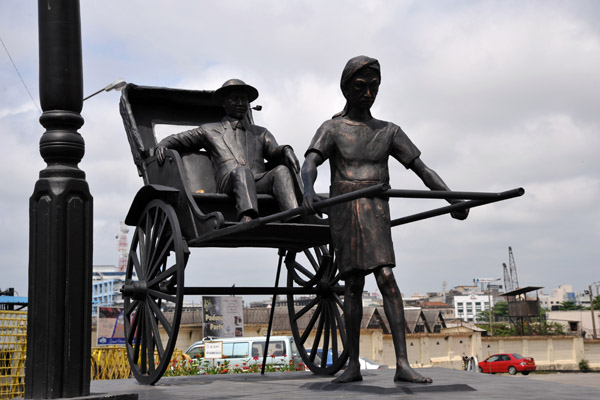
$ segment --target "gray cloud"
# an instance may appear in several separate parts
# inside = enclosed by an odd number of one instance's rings
[[[399,282],[404,293],[440,290],[443,280],[450,286],[469,283],[476,277],[502,277],[501,263],[508,262],[507,246],[513,246],[521,283],[551,288],[567,282],[580,289],[599,279],[597,265],[600,234],[600,163],[595,153],[600,146],[598,106],[600,100],[600,34],[597,22],[600,7],[594,2],[457,2],[313,1],[201,2],[117,1],[81,2],[85,93],[92,93],[119,77],[137,84],[212,90],[230,77],[239,77],[258,87],[263,111],[255,114],[256,123],[267,126],[282,143],[290,143],[301,157],[317,127],[344,105],[338,81],[347,58],[363,53],[379,59],[382,66],[382,87],[373,111],[375,117],[399,123],[423,152],[423,159],[455,190],[499,191],[521,186],[527,190],[525,197],[476,209],[464,223],[445,217],[394,228]],[[37,121],[39,116],[4,52],[0,57],[0,127],[4,143],[1,171],[0,218],[3,229],[0,235],[0,288],[13,286],[25,294],[28,252],[28,200],[39,171],[45,166],[36,147],[43,130]],[[94,264],[117,264],[116,233],[142,180],[136,174],[118,110],[118,94],[110,92],[86,101],[82,114],[86,122],[80,131],[86,142],[86,154],[80,166],[86,173],[94,199]],[[226,252],[210,249],[193,249],[186,279],[194,285],[272,284],[269,273],[275,274],[276,250],[241,249]],[[37,11],[34,3],[13,1],[0,4],[0,32],[32,93],[37,94]],[[391,160],[392,187],[424,189],[421,181]],[[444,205],[438,201],[393,200],[394,217]],[[328,174],[326,166],[320,169],[317,190],[327,192]],[[375,290],[375,282],[367,281],[369,290]]]

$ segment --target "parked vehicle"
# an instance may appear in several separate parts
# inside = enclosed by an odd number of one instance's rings
[[[381,369],[381,365],[372,360],[363,357],[359,357],[360,368],[361,370],[372,369]],[[330,367],[333,363],[332,358],[332,353],[330,349],[327,354],[326,367]],[[320,364],[323,356],[322,349],[317,349],[317,357],[315,361],[318,364]],[[306,352],[310,355],[310,351]]]
[[[524,357],[515,353],[506,353],[504,354],[495,354],[480,362],[479,363],[479,371],[485,373],[508,373],[514,376],[517,372],[521,372],[524,375],[528,375],[530,371],[535,371],[536,367],[534,359],[530,357]]]
[[[359,361],[361,370],[380,369],[382,368],[382,366],[374,361],[367,358],[361,357],[359,357]]]
[[[235,337],[231,338],[207,338],[191,345],[185,352],[188,356],[201,363],[209,362],[211,366],[218,366],[228,361],[230,366],[238,365],[245,366],[260,365],[263,361],[263,353],[266,342],[266,337]],[[295,368],[301,361],[293,336],[271,336],[267,353],[267,365],[290,365],[290,362]],[[205,342],[222,342],[222,357],[213,359],[205,358]]]

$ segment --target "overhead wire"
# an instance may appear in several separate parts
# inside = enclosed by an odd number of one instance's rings
[[[34,99],[21,74],[8,49],[0,35],[0,41],[6,52],[14,68],[30,98],[34,105],[38,110],[41,115],[42,113],[41,109],[38,105]]]

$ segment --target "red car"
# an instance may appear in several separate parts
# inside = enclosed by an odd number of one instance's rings
[[[534,359],[530,357],[524,357],[518,354],[512,353],[506,353],[504,354],[496,354],[489,357],[483,361],[479,362],[479,371],[485,373],[504,373],[508,372],[509,374],[514,375],[518,372],[520,372],[524,375],[528,375],[530,371],[535,371],[536,367]]]

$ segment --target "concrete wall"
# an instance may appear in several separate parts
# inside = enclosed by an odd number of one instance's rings
[[[480,361],[493,354],[505,352],[515,352],[524,356],[533,357],[539,370],[578,370],[580,361],[585,358],[593,370],[600,370],[600,340],[584,340],[580,337],[570,336],[485,337],[477,332],[458,332],[454,333],[427,334],[429,333],[407,334],[406,338],[409,362],[415,367],[439,367],[455,369],[462,369],[462,356],[475,357]],[[395,368],[395,353],[391,335],[375,329],[361,329],[360,348],[360,355],[384,365]],[[193,343],[202,339],[201,327],[181,325],[179,333],[176,348],[184,351]],[[266,334],[266,326],[245,326],[245,336],[261,336]],[[291,331],[273,332],[273,335],[292,335]],[[92,334],[92,345],[96,343],[95,328]],[[308,338],[306,346],[312,344],[312,338]],[[164,344],[167,338],[162,334]]]
[[[442,334],[407,334],[407,345],[409,362],[415,367],[440,367],[456,369],[462,369],[462,356],[475,357],[480,361],[495,353],[510,352],[518,353],[524,356],[533,357],[539,370],[578,370],[580,361],[585,358],[592,369],[600,370],[600,340],[584,340],[580,337],[565,336],[511,337],[483,337],[478,333],[457,333],[448,335]],[[395,355],[391,335],[383,335],[379,332],[372,332],[364,329],[361,333],[361,355],[374,360],[390,367],[395,367]],[[381,353],[370,351],[378,346],[382,349]]]

